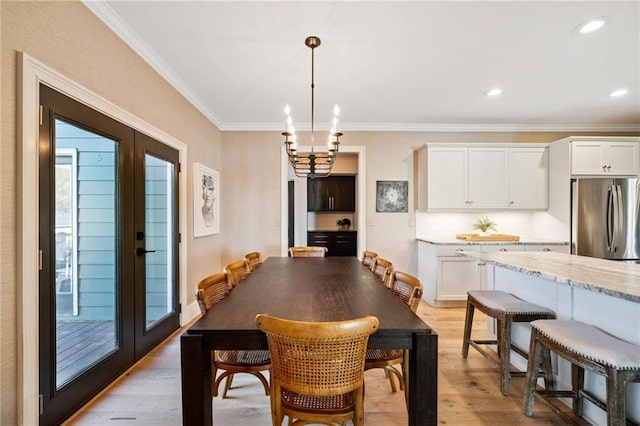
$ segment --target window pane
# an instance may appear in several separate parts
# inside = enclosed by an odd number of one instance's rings
[[[150,329],[157,322],[168,314],[173,312],[174,300],[173,266],[174,252],[173,207],[175,200],[173,181],[174,177],[174,164],[147,154],[145,158],[145,247],[148,252],[145,256],[146,275],[145,286],[146,328]]]
[[[56,166],[55,171],[55,235],[56,273],[55,277],[56,341],[56,388],[59,388],[118,348],[116,291],[117,287],[116,249],[117,209],[117,142],[56,118],[55,125]]]

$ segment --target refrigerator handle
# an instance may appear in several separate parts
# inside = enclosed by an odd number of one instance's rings
[[[611,242],[611,251],[615,252],[618,251],[618,242],[620,241],[622,229],[622,190],[620,189],[620,185],[613,185],[613,215],[612,213],[613,221],[613,239]]]
[[[614,212],[614,197],[615,189],[613,185],[609,185],[608,189],[607,200],[606,224],[607,246],[607,251],[611,252],[612,250],[614,235],[614,218],[613,220]]]

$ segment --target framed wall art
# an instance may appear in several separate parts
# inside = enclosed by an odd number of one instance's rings
[[[219,198],[220,190],[219,173],[199,163],[193,163],[193,219],[194,237],[200,237],[219,233]]]
[[[408,181],[376,181],[376,212],[408,212]]]

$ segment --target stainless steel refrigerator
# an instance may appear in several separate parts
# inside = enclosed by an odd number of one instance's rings
[[[640,261],[640,238],[639,234],[640,226],[640,181],[635,178],[580,178],[572,180],[571,248],[573,254],[616,260]]]

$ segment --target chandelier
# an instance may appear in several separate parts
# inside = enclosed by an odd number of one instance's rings
[[[292,124],[289,105],[286,105],[284,111],[286,119],[286,131],[281,134],[286,137],[284,142],[289,161],[294,171],[296,176],[301,177],[315,178],[329,176],[339,151],[339,139],[342,134],[338,130],[339,121],[338,118],[340,110],[337,104],[334,108],[334,116],[332,122],[332,127],[330,131],[326,151],[315,151],[314,144],[314,49],[321,45],[320,37],[310,36],[305,39],[305,45],[310,48],[312,52],[311,69],[311,152],[297,152],[297,140],[295,130]]]

